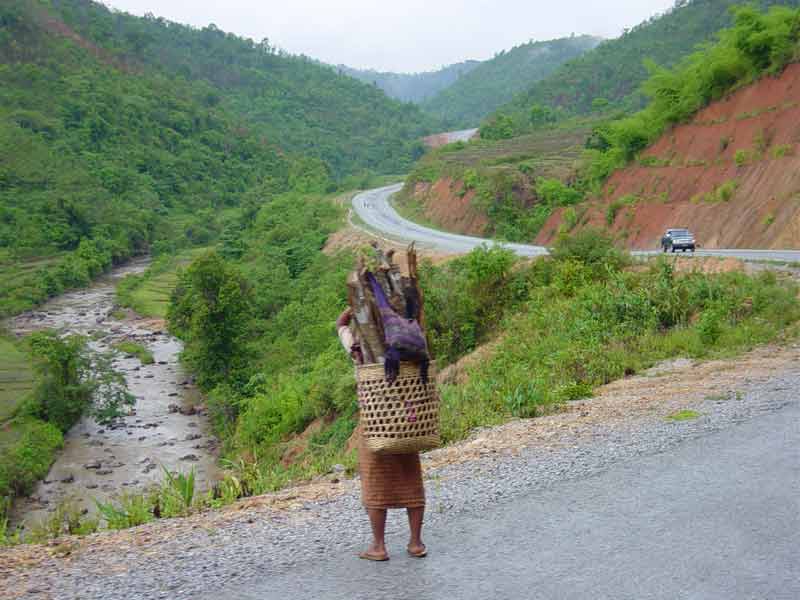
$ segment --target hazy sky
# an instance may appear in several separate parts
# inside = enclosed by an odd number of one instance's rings
[[[167,19],[200,27],[213,23],[221,29],[258,40],[269,38],[272,43],[292,53],[305,54],[332,64],[344,64],[355,67],[407,72],[429,70],[466,59],[486,59],[500,51],[532,39],[543,40],[583,33],[612,37],[672,5],[675,0],[607,0],[600,2],[588,0],[394,0],[388,1],[348,0],[104,0],[108,6],[139,15],[149,12]]]

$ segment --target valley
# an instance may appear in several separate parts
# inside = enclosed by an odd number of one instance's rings
[[[400,22],[379,12],[388,6],[314,5],[292,45],[330,50],[315,56],[283,50],[289,7],[271,6],[269,18],[256,22],[250,0],[225,5],[226,18],[245,15],[258,39],[197,22],[200,4],[176,23],[149,12],[137,15],[91,0],[7,0],[0,13],[0,597],[51,600],[136,599],[397,597],[398,584],[425,598],[555,596],[567,588],[586,599],[649,595],[746,598],[794,593],[797,516],[787,509],[796,494],[796,428],[800,308],[800,9],[797,1],[680,0],[638,24],[613,1],[590,32],[570,31],[584,13],[565,4],[548,13],[519,5],[531,34],[511,41],[498,35],[512,7],[487,8],[471,32],[456,13],[429,5],[412,32],[386,30],[363,69],[333,60],[344,44],[367,44],[366,28]],[[391,251],[402,254],[410,243],[420,254],[412,293],[392,297],[397,313],[417,314],[414,360],[435,361],[439,448],[420,454],[429,558],[419,562],[420,500],[361,506],[358,448],[365,438],[352,350],[343,352],[339,319],[357,304],[347,280],[364,269],[380,274]],[[437,23],[436,42],[413,64],[434,66],[443,46],[462,44],[453,64],[417,73],[390,73],[381,68],[409,40],[421,46],[427,22]],[[693,254],[667,254],[658,245],[666,228],[690,227],[700,246]],[[406,360],[373,307],[378,361]],[[404,514],[388,517],[390,564],[382,564],[380,512],[409,506],[410,546],[405,548]],[[508,44],[486,60],[471,60],[471,52],[488,38]],[[373,534],[369,563],[355,554]]]

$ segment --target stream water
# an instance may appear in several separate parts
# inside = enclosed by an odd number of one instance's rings
[[[178,360],[181,343],[165,331],[162,322],[150,319],[127,318],[120,320],[113,317],[116,283],[127,274],[142,272],[147,266],[147,260],[138,260],[115,270],[90,288],[69,293],[52,300],[38,309],[12,319],[7,323],[8,329],[19,335],[46,328],[89,336],[93,350],[109,353],[115,343],[130,340],[146,346],[154,355],[155,364],[144,365],[135,357],[118,354],[113,365],[125,375],[129,390],[136,398],[136,405],[111,425],[101,425],[85,416],[65,436],[65,444],[45,479],[38,484],[30,496],[17,501],[11,511],[12,523],[34,523],[53,511],[60,502],[68,500],[90,513],[96,512],[95,499],[105,501],[124,493],[141,491],[164,478],[163,468],[184,472],[195,468],[199,490],[210,487],[219,475],[216,463],[217,441],[213,438],[201,403],[202,399],[190,376],[182,370]]]

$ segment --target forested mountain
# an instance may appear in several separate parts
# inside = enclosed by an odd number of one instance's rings
[[[573,36],[573,37],[541,42],[529,42],[500,53],[490,60],[484,62],[460,78],[452,85],[424,103],[422,108],[446,120],[451,127],[464,127],[477,126],[481,119],[498,107],[511,100],[515,93],[525,89],[532,83],[540,80],[554,72],[560,65],[597,46],[602,39],[590,36]]]
[[[717,31],[732,24],[731,7],[742,4],[741,0],[677,0],[674,7],[663,15],[655,16],[626,32],[621,37],[603,43],[593,50],[563,65],[551,75],[534,84],[514,98],[510,104],[499,109],[498,114],[512,115],[516,132],[522,132],[531,126],[531,108],[538,107],[556,109],[556,113],[565,116],[589,113],[596,109],[604,110],[609,106],[626,111],[638,109],[645,105],[645,98],[638,88],[649,76],[645,61],[650,60],[661,66],[672,66],[695,49],[698,44],[712,41]],[[773,5],[798,6],[800,0],[758,0],[750,4],[766,9]]]
[[[409,102],[420,103],[457,82],[459,78],[468,73],[480,65],[482,61],[469,60],[444,67],[437,71],[414,73],[403,73],[381,72],[373,70],[360,70],[341,65],[337,68],[342,72],[361,81],[374,85],[383,90],[390,97]]]
[[[406,167],[411,141],[435,126],[414,107],[388,100],[373,86],[365,86],[307,57],[288,55],[271,46],[267,40],[256,42],[224,32],[211,25],[200,30],[151,16],[140,18],[110,10],[89,0],[54,0],[52,4],[68,26],[113,54],[174,77],[203,81],[213,86],[217,101],[240,117],[245,118],[271,141],[285,150],[318,156],[326,161],[337,175],[367,168],[396,171]]]
[[[28,278],[14,276],[0,292],[0,313],[16,311],[71,286],[81,285],[107,265],[156,244],[157,249],[210,241],[222,227],[226,208],[258,203],[268,194],[290,189],[324,190],[349,173],[402,171],[422,149],[418,138],[429,131],[428,122],[415,106],[390,100],[380,91],[305,58],[283,55],[264,42],[257,44],[211,27],[198,30],[151,17],[139,18],[115,12],[88,0],[5,0],[0,6],[0,270],[17,259],[59,257],[48,269]]]

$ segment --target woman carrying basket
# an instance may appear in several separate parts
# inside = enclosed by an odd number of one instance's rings
[[[374,539],[368,549],[358,556],[363,559],[375,561],[385,561],[389,559],[385,544],[385,528],[388,509],[406,508],[411,536],[406,550],[411,557],[424,558],[427,552],[421,537],[425,505],[425,495],[419,454],[379,454],[368,449],[359,426],[358,437],[359,469],[361,478],[362,502],[367,511]],[[339,317],[336,324],[341,343],[357,365],[364,362],[359,342],[354,336],[349,326],[353,310],[347,309]]]

